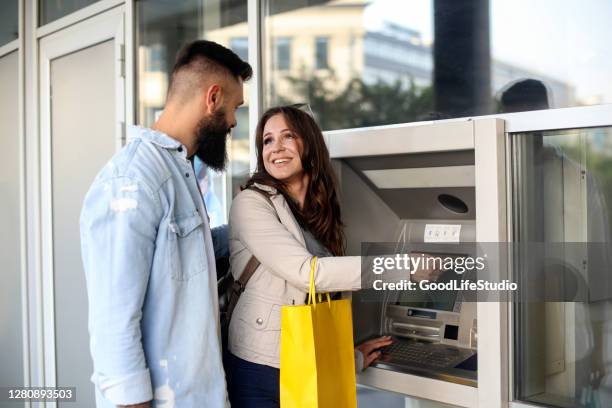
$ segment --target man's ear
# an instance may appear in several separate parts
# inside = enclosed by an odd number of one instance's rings
[[[221,86],[218,84],[213,84],[207,88],[205,99],[208,113],[211,114],[215,112],[222,106],[223,100],[223,92]]]

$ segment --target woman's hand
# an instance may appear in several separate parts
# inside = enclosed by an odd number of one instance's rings
[[[440,259],[440,257],[433,256],[426,254],[414,253],[410,255],[413,257],[422,257],[422,261],[419,266],[416,270],[412,272],[410,279],[413,282],[419,282],[425,280],[432,282],[437,282],[445,271],[446,273],[446,269],[436,269],[435,267],[436,259]],[[439,262],[440,266],[443,262]]]
[[[390,345],[392,342],[390,335],[381,337],[369,340],[361,344],[356,346],[356,349],[362,353],[364,362],[362,370],[364,370],[375,360],[380,357],[381,353],[380,348]]]

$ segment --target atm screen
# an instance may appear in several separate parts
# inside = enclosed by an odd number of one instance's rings
[[[412,291],[403,291],[396,304],[403,306],[430,309],[445,311],[453,311],[457,295],[457,291],[429,291],[417,289]],[[451,271],[446,271],[438,281],[446,281],[444,276],[455,275],[455,273]]]
[[[458,293],[456,290],[421,290],[417,284],[417,289],[409,291],[403,291],[400,295],[396,303],[397,305],[410,307],[430,309],[442,311],[453,311],[455,308],[455,304]],[[460,276],[452,270],[447,270],[439,276],[436,282],[449,282],[453,280],[460,279]],[[432,256],[444,258],[447,257],[459,257],[465,255],[451,254],[428,254]]]

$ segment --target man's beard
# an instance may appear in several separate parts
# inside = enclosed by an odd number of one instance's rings
[[[196,154],[200,160],[210,168],[216,171],[224,171],[228,160],[227,153],[227,140],[230,129],[225,119],[225,109],[220,109],[210,117],[202,119],[198,125],[196,138],[197,148]]]

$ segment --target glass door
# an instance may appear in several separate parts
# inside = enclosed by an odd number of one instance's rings
[[[610,210],[612,205],[612,126],[551,131],[536,131],[511,134],[513,231],[516,253],[513,273],[523,289],[520,299],[514,305],[514,399],[547,406],[564,407],[612,407],[612,255]]]
[[[87,326],[88,304],[85,277],[82,264],[79,231],[79,215],[85,194],[99,171],[121,145],[125,113],[121,108],[125,106],[123,70],[121,64],[124,39],[124,12],[122,6],[42,38],[40,43],[41,113],[41,186],[43,259],[42,272],[43,286],[42,290],[44,327],[45,386],[76,386],[77,402],[59,402],[57,406],[90,407],[95,405],[94,387],[90,380],[93,368],[89,350],[90,339]]]

